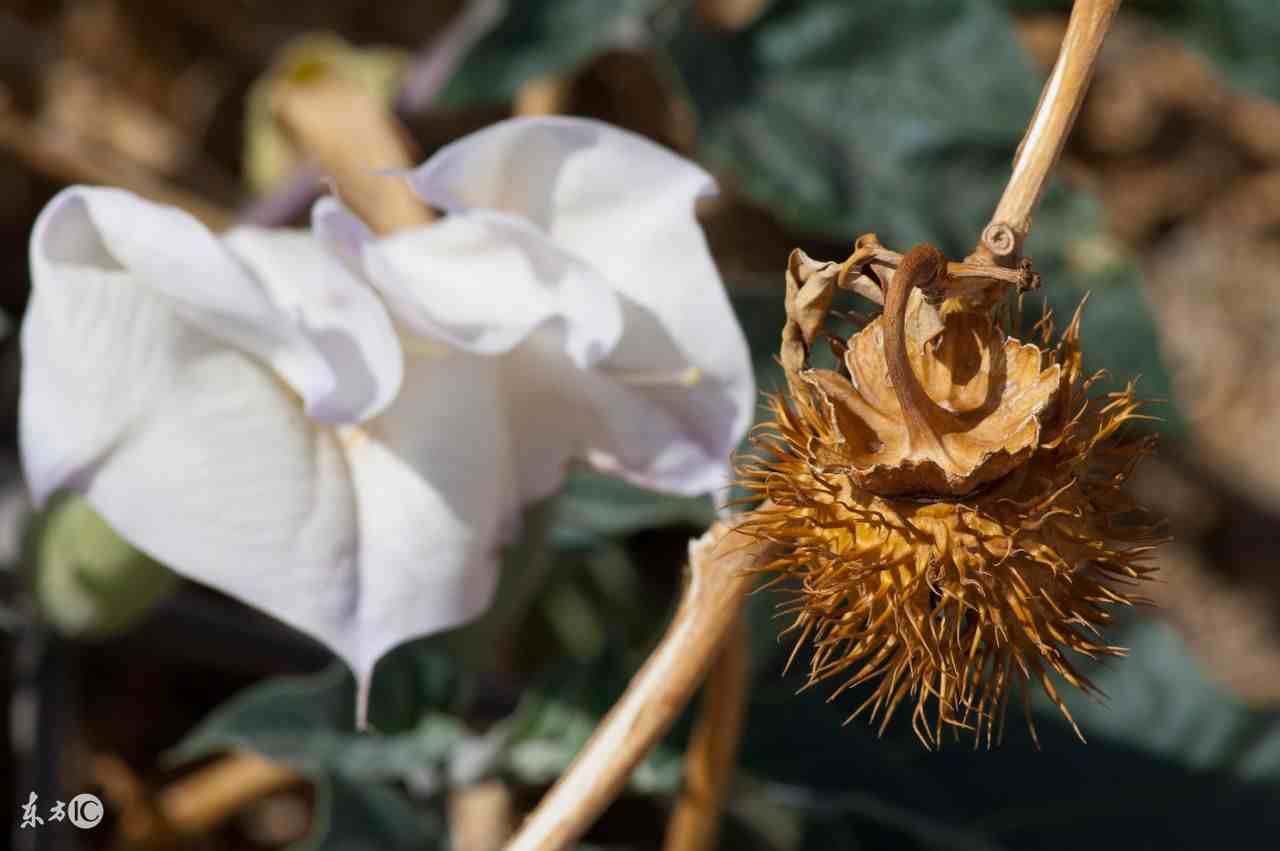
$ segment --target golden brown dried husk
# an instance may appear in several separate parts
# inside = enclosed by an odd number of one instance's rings
[[[1060,391],[1060,365],[1044,364],[1041,349],[1005,336],[986,313],[959,312],[946,317],[937,337],[908,349],[912,371],[925,393],[938,407],[929,414],[937,435],[937,446],[913,445],[900,403],[886,373],[884,317],[878,317],[848,341],[841,373],[817,369],[804,370],[799,376],[825,405],[827,418],[838,422],[839,462],[848,465],[862,488],[878,494],[965,494],[1010,472],[1028,458],[1040,439],[1041,419]]]
[[[1152,571],[1146,556],[1161,537],[1156,524],[1124,494],[1123,484],[1136,462],[1152,448],[1151,438],[1125,439],[1120,426],[1139,415],[1133,387],[1087,401],[1079,363],[1078,313],[1056,351],[1046,351],[1039,375],[1052,374],[1058,384],[1041,414],[1035,443],[1008,474],[965,496],[929,498],[878,495],[867,490],[833,448],[850,445],[812,393],[768,396],[772,419],[755,432],[756,454],[739,459],[739,484],[767,503],[741,521],[741,530],[783,544],[783,554],[764,570],[799,584],[788,605],[797,646],[810,645],[809,685],[832,678],[842,681],[836,693],[867,682],[875,685],[851,717],[867,711],[884,726],[903,700],[912,704],[912,726],[926,746],[939,746],[945,728],[966,729],[989,745],[1001,737],[1010,695],[1017,689],[1025,706],[1028,681],[1038,682],[1070,721],[1071,716],[1052,683],[1054,673],[1087,693],[1095,688],[1074,666],[1074,653],[1093,658],[1123,654],[1123,649],[1104,643],[1098,633],[1112,618],[1109,608],[1142,602],[1132,587]]]
[[[913,287],[900,304],[901,315],[891,315],[892,289],[911,271],[875,269],[875,276],[890,279],[885,313],[840,345],[838,370],[810,368],[808,354],[829,312],[839,265],[817,263],[797,250],[788,263],[786,300],[788,319],[780,355],[793,397],[806,397],[827,420],[825,453],[831,464],[842,464],[859,488],[881,495],[925,494],[961,496],[1003,476],[1025,461],[1041,440],[1042,421],[1061,392],[1061,366],[1034,345],[1006,337],[986,309],[971,310],[959,299],[949,299],[939,306],[929,302],[921,289]],[[903,328],[906,367],[918,388],[894,387],[891,338],[895,321]],[[919,245],[900,261],[909,266],[921,251],[940,268],[947,264],[936,249]],[[904,407],[912,397],[917,400],[913,417]]]

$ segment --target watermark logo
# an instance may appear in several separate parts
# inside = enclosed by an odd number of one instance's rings
[[[47,817],[40,815],[39,800],[36,792],[32,791],[21,808],[20,829],[35,828],[43,826],[47,821],[51,823],[67,820],[77,828],[88,829],[95,827],[102,821],[105,813],[102,802],[97,796],[87,793],[79,794],[72,799],[69,805],[60,800],[54,801],[47,811]]]
[[[44,825],[44,819],[38,815],[38,798],[36,793],[32,790],[27,801],[22,808],[22,819],[20,823],[20,828],[24,829],[38,827]]]
[[[93,794],[82,793],[72,799],[68,808],[69,819],[77,828],[86,829],[93,828],[103,820],[104,810],[101,800]]]

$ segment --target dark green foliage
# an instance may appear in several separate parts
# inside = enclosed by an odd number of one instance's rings
[[[476,45],[440,95],[440,100],[446,104],[499,102],[513,95],[522,83],[550,75],[571,72],[630,30],[644,30],[647,15],[660,5],[659,0],[618,0],[604,4],[594,0],[508,0],[506,12],[496,27]]]
[[[1036,101],[1040,83],[1010,31],[1007,16],[989,3],[918,2],[909,4],[830,0],[813,2],[780,2],[745,32],[728,41],[690,23],[673,35],[670,48],[701,119],[703,155],[733,173],[749,196],[766,205],[799,229],[847,240],[874,230],[888,246],[931,241],[953,256],[969,252],[1003,188],[1012,155]]]
[[[355,682],[340,662],[313,676],[271,680],[247,690],[213,713],[169,755],[174,762],[195,759],[233,749],[248,748],[290,765],[314,781],[317,791],[317,815],[312,835],[301,847],[307,851],[444,849],[443,818],[435,808],[417,808],[406,799],[398,784],[437,788],[448,759],[467,735],[460,721],[444,712],[457,695],[457,680],[451,659],[437,640],[429,639],[405,645],[379,663],[371,695],[371,727],[375,732],[363,735],[354,731]]]

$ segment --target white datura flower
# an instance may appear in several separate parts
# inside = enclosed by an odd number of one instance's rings
[[[70,188],[51,201],[36,223],[31,242],[32,298],[24,324],[20,440],[26,475],[37,502],[63,487],[81,492],[129,542],[178,571],[268,612],[330,645],[366,686],[377,658],[403,640],[460,625],[486,608],[496,582],[498,551],[516,528],[519,507],[556,491],[572,458],[648,487],[687,495],[726,488],[730,454],[751,421],[755,392],[746,345],[692,210],[696,198],[715,189],[701,168],[638,136],[587,119],[508,120],[448,146],[406,177],[423,201],[449,214],[431,224],[377,237],[332,197],[316,204],[311,232],[240,227],[216,237],[185,213],[112,189]]]

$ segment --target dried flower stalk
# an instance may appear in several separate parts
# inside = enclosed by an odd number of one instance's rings
[[[975,257],[998,263],[1007,263],[1017,258],[1031,225],[1032,213],[1047,183],[1049,174],[1059,157],[1088,89],[1102,43],[1122,0],[1076,0],[1055,66],[1043,90],[1035,113],[1016,155],[1010,179],[989,224],[983,231]]]
[[[293,85],[282,92],[276,107],[278,118],[302,150],[315,160],[335,183],[337,193],[376,233],[389,233],[399,229],[429,223],[434,217],[432,211],[418,199],[405,181],[377,172],[383,169],[410,169],[414,164],[407,134],[386,106],[369,93],[339,79],[323,79]]]
[[[289,768],[252,752],[237,752],[226,756],[189,776],[175,782],[160,792],[157,799],[158,808],[168,825],[180,834],[196,834],[208,831],[248,803],[276,791],[303,783],[305,779]]]
[[[738,747],[745,718],[746,698],[750,677],[750,631],[745,619],[740,616],[727,634],[724,647],[709,673],[702,705],[685,758],[684,785],[668,826],[664,851],[704,851],[715,847],[723,808],[731,788]]]
[[[303,785],[308,780],[290,769],[251,752],[239,751],[225,755],[214,762],[176,780],[153,795],[125,763],[116,756],[101,754],[91,760],[90,773],[119,815],[114,847],[176,847],[179,841],[205,835],[251,803],[274,793]]]
[[[766,543],[717,525],[689,547],[689,580],[678,609],[662,640],[562,777],[546,795],[505,849],[509,851],[552,851],[569,847],[623,790],[633,770],[656,745],[683,711],[739,616],[742,598],[754,583],[753,572],[771,556],[772,548]]]
[[[493,851],[501,846],[511,834],[514,820],[514,796],[510,786],[498,780],[490,780],[449,791],[447,811],[450,848],[454,851]]]

